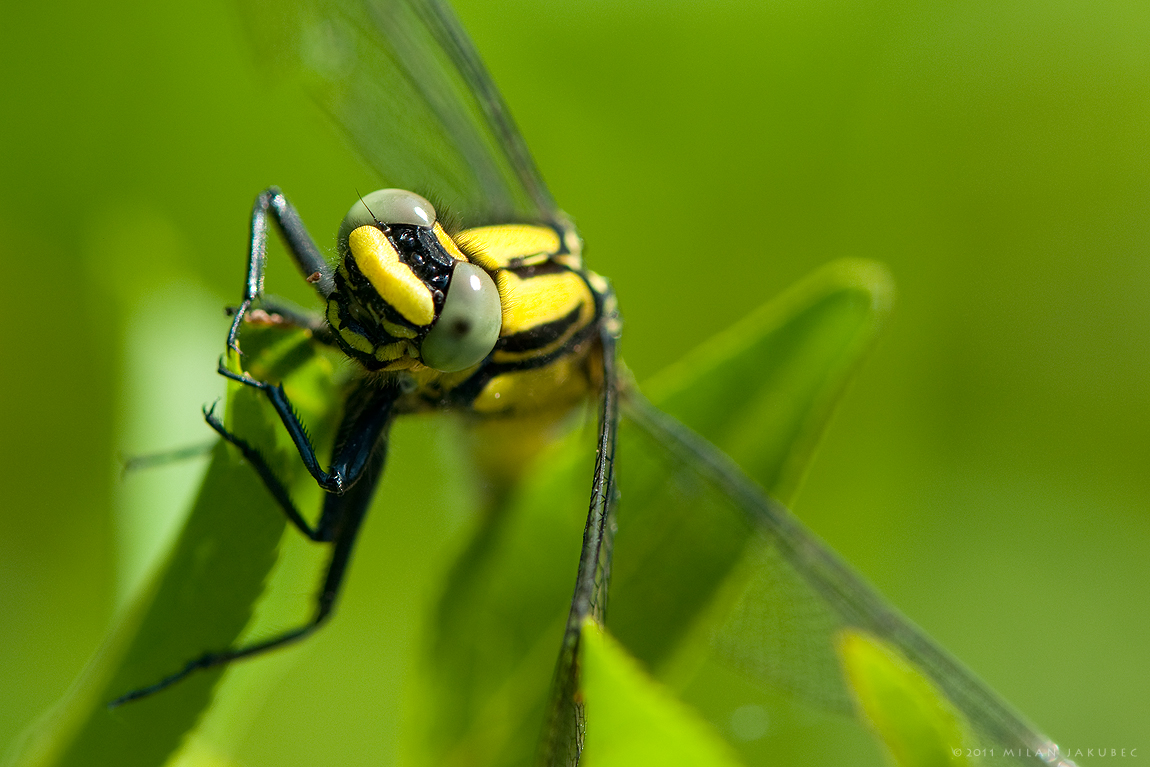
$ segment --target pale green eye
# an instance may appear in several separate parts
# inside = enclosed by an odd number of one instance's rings
[[[498,291],[491,277],[484,270],[463,261],[456,264],[440,315],[434,326],[424,339],[421,346],[421,356],[425,365],[444,372],[452,372],[465,369],[482,361],[492,350],[499,336],[502,322],[502,310]]]
[[[437,214],[430,202],[415,193],[400,189],[381,189],[364,196],[351,207],[340,226],[338,240],[341,248],[345,248],[349,234],[359,227],[379,223],[384,225],[401,224],[430,227],[435,223]]]

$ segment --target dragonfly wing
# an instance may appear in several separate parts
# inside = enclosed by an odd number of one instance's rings
[[[728,560],[738,559],[722,587],[707,596],[713,605],[704,611],[692,607],[693,632],[708,649],[742,674],[820,709],[849,712],[866,706],[842,648],[853,637],[864,637],[872,646],[886,648],[937,693],[939,705],[963,724],[951,746],[957,749],[991,749],[1007,763],[1044,765],[1065,764],[1054,745],[877,593],[783,506],[770,498],[724,453],[632,391],[624,402],[627,419],[639,428],[625,430],[620,447],[626,480],[642,471],[630,461],[638,453],[661,453],[664,466],[652,475],[663,478],[640,488],[623,481],[624,497],[643,494],[646,506],[658,509],[660,529],[692,525],[689,544],[694,548],[725,550]],[[665,536],[658,547],[649,547],[641,568],[617,572],[616,588],[622,592],[644,591],[644,580],[683,568],[683,562],[658,564],[657,559],[686,549]],[[627,646],[656,669],[670,665],[654,645],[629,641]],[[629,519],[620,519],[620,541],[633,536],[627,525],[655,526],[652,519]],[[636,598],[618,594],[616,618],[623,598],[632,607]]]
[[[555,221],[559,214],[512,119],[506,105],[450,7],[437,0],[308,0],[290,8],[251,0],[241,2],[260,53],[279,68],[298,71],[312,97],[335,121],[388,185],[416,190],[461,216],[465,226],[513,221]]]
[[[564,632],[563,642],[553,681],[547,722],[543,733],[539,763],[546,765],[578,765],[582,749],[585,731],[583,705],[579,699],[578,659],[580,639],[585,621],[590,619],[601,625],[605,619],[614,541],[616,492],[614,477],[615,454],[619,422],[619,395],[617,371],[618,316],[610,315],[601,324],[600,340],[603,380],[600,404],[596,459],[588,512],[574,593]]]

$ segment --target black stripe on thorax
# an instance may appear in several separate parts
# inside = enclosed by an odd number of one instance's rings
[[[528,330],[505,337],[499,339],[494,347],[496,351],[519,353],[545,347],[559,339],[569,331],[579,320],[584,308],[581,303],[565,316],[559,319],[535,326]]]
[[[598,328],[598,316],[594,321],[588,323],[574,333],[567,343],[550,353],[513,362],[501,363],[488,362],[466,380],[448,390],[435,393],[425,392],[422,399],[425,403],[437,408],[452,407],[469,407],[490,380],[500,375],[545,367],[573,353],[582,344],[588,342],[596,336]]]
[[[517,257],[510,260],[502,269],[511,272],[522,279],[529,279],[536,276],[541,276],[573,271],[570,267],[550,260],[525,267],[522,262],[528,258],[534,257],[532,255],[527,257]]]

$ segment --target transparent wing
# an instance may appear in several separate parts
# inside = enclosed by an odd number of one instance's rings
[[[579,694],[579,668],[580,638],[584,623],[589,617],[601,626],[605,618],[610,581],[615,527],[615,503],[614,466],[619,420],[619,397],[617,371],[618,315],[612,312],[604,321],[600,334],[603,382],[600,404],[595,466],[591,488],[588,517],[584,530],[574,594],[566,622],[546,717],[538,761],[545,765],[578,765],[583,746],[586,718]]]
[[[787,497],[804,474],[837,399],[878,330],[890,301],[889,277],[872,263],[843,262],[826,267],[687,356],[647,386],[658,411],[623,381],[615,474],[620,492],[605,626],[650,673],[676,689],[736,745],[747,764],[876,765],[889,763],[870,732],[877,728],[888,745],[919,748],[898,764],[1058,764],[1064,760],[1049,741],[899,613],[763,489]],[[496,507],[451,572],[431,629],[422,698],[432,702],[418,726],[431,763],[531,764],[539,731],[559,746],[544,750],[550,764],[571,764],[583,733],[555,726],[554,649],[562,644],[586,520],[586,483],[596,456],[590,441],[575,433]],[[594,755],[597,713],[589,705],[585,716],[587,759]]]
[[[260,54],[278,69],[298,70],[311,96],[337,123],[388,185],[416,190],[462,216],[465,225],[513,221],[532,222],[555,220],[558,213],[504,102],[451,9],[439,0],[307,0],[291,5],[254,0],[240,2]]]
[[[642,500],[625,506],[620,515],[609,629],[650,668],[662,675],[705,666],[709,658],[809,709],[859,715],[898,753],[890,738],[906,746],[931,729],[934,742],[922,747],[946,758],[945,764],[964,764],[971,753],[983,764],[1069,765],[1051,742],[893,607],[779,503],[772,500],[724,453],[633,391],[623,402],[627,417],[620,444],[622,497]],[[903,757],[902,764],[927,763]],[[802,763],[817,763],[806,753]]]

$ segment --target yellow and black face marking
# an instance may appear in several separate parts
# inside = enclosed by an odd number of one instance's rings
[[[340,261],[334,273],[333,289],[327,298],[326,316],[338,345],[369,371],[393,371],[413,369],[424,365],[448,372],[476,364],[488,354],[499,334],[498,293],[487,274],[470,264],[443,230],[430,203],[415,194],[401,190],[379,190],[354,204],[341,226],[338,238]]]
[[[562,407],[584,396],[592,383],[583,363],[609,290],[604,280],[583,270],[580,255],[568,247],[579,239],[554,226],[511,224],[468,229],[452,239],[437,220],[433,206],[418,195],[400,190],[379,190],[355,204],[339,232],[339,259],[325,315],[337,344],[368,371],[409,375],[409,407],[465,407],[486,415],[528,412],[545,407]]]

